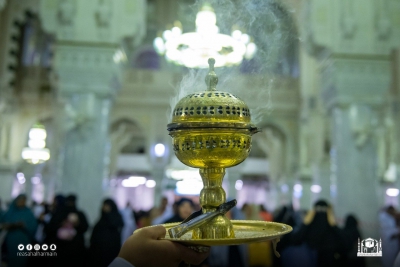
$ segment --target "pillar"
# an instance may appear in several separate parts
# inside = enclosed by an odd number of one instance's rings
[[[57,163],[57,170],[56,192],[61,192],[66,194],[75,193],[78,197],[78,206],[87,213],[89,222],[93,223],[99,216],[101,201],[103,197],[103,185],[108,176],[109,150],[109,138],[108,134],[110,110],[112,106],[113,98],[120,85],[122,71],[121,64],[126,61],[126,55],[121,48],[122,40],[126,41],[127,46],[132,45],[126,36],[138,43],[143,37],[145,22],[143,12],[145,8],[145,0],[123,1],[106,1],[88,0],[82,1],[60,0],[41,0],[39,4],[40,16],[44,30],[55,37],[53,70],[57,78],[54,85],[57,89],[59,98],[57,119],[60,137],[56,139],[64,142],[60,146]]]
[[[14,179],[15,181],[15,171],[14,167],[10,164],[8,164],[0,163],[0,200],[1,198],[3,204],[8,201],[11,200],[11,195]]]
[[[301,194],[300,199],[300,209],[303,210],[310,210],[310,209],[312,205],[312,196],[311,187],[313,183],[312,184],[312,179],[308,178],[309,179],[302,179],[299,184],[300,185],[302,186]],[[296,188],[294,188],[295,193],[296,195]]]
[[[111,85],[115,75],[113,57],[117,50],[115,46],[102,47],[83,44],[75,45],[64,43],[58,43],[55,53],[56,57],[55,64],[59,79],[58,87],[61,98],[65,105],[66,115],[63,120],[64,132],[64,144],[61,150],[60,165],[61,173],[59,189],[63,193],[68,194],[72,193],[77,194],[79,207],[88,213],[89,221],[93,222],[99,215],[100,206],[104,194],[102,186],[103,180],[108,178],[108,138],[109,116],[113,98],[117,88]]]
[[[322,75],[326,78],[323,87],[324,100],[331,115],[331,134],[332,138],[331,161],[332,200],[334,204],[334,208],[339,221],[343,221],[350,212],[358,217],[363,235],[378,238],[378,218],[377,213],[381,206],[377,162],[378,164],[376,129],[383,127],[380,123],[382,119],[379,111],[382,107],[389,88],[390,76],[390,60],[346,59],[332,58],[332,65],[324,70]]]

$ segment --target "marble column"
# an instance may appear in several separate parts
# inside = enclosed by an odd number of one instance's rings
[[[351,117],[352,109],[349,107],[335,107],[332,112],[332,124],[333,129],[332,138],[333,152],[331,157],[333,185],[336,187],[336,195],[333,199],[337,216],[343,221],[348,213],[355,213],[360,220],[366,234],[375,234],[377,230],[377,213],[379,209],[379,187],[376,166],[377,157],[375,144],[371,138],[365,140],[363,144],[357,145],[357,140],[352,129]],[[370,110],[372,107],[363,107]]]
[[[68,194],[73,193],[78,196],[78,205],[88,216],[89,221],[93,223],[98,218],[101,202],[103,198],[103,179],[107,178],[108,173],[107,169],[108,165],[109,140],[108,135],[110,109],[112,105],[112,101],[118,85],[118,73],[113,57],[117,50],[117,46],[96,46],[81,44],[58,43],[56,50],[55,68],[59,78],[58,84],[61,100],[65,104],[65,109],[60,120],[60,126],[64,131],[64,144],[60,151],[60,161],[59,165],[61,178],[58,185],[62,193]]]
[[[321,186],[321,190],[318,194],[314,194],[314,198],[313,200],[315,201],[319,199],[324,199],[330,201],[331,199],[331,184],[330,180],[331,180],[330,166],[329,162],[324,162],[319,165],[320,166],[315,166],[314,174],[314,178],[315,184]]]
[[[332,127],[331,138],[332,146],[330,155],[331,159],[331,193],[336,216],[341,223],[350,212],[358,217],[363,235],[378,239],[378,213],[381,203],[379,193],[379,180],[377,172],[378,159],[377,154],[376,129],[381,126],[380,110],[383,106],[386,94],[389,88],[390,74],[390,61],[386,60],[353,59],[333,58],[330,66],[323,70],[323,97],[326,105],[330,111]]]
[[[312,204],[312,193],[311,191],[312,179],[308,178],[309,179],[302,179],[300,183],[299,183],[302,187],[300,201],[300,209],[303,210],[308,210],[311,208]]]
[[[3,204],[8,201],[11,200],[11,194],[13,185],[15,178],[15,169],[13,165],[0,163],[0,198],[3,202]]]

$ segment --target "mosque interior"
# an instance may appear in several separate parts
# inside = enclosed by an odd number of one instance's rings
[[[384,206],[399,206],[400,170],[400,11],[400,2],[396,0],[358,0],[354,1],[310,0],[209,0],[0,0],[0,197],[4,204],[21,193],[37,203],[50,202],[57,193],[77,194],[80,208],[86,211],[90,223],[96,221],[101,200],[112,196],[121,209],[129,202],[134,210],[151,210],[164,195],[172,202],[183,195],[197,201],[203,185],[198,170],[184,165],[175,156],[172,140],[167,131],[176,102],[187,94],[203,91],[207,88],[204,79],[207,71],[202,62],[213,46],[194,42],[195,46],[207,46],[199,55],[187,48],[188,44],[171,45],[174,37],[215,25],[200,27],[199,10],[214,11],[219,32],[233,38],[234,46],[226,45],[217,55],[216,64],[227,62],[225,66],[216,66],[215,71],[219,77],[218,90],[229,92],[245,101],[249,107],[253,122],[262,131],[254,135],[249,157],[241,164],[227,169],[223,184],[228,199],[237,198],[239,208],[245,203],[262,204],[271,211],[291,202],[296,210],[309,210],[317,199],[326,199],[332,204],[339,223],[350,213],[356,214],[366,236],[379,237],[378,212]],[[224,46],[215,39],[210,42],[216,46]]]

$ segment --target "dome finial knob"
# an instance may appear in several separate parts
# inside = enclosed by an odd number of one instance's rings
[[[208,60],[209,68],[209,72],[206,77],[205,80],[207,87],[207,91],[216,91],[216,86],[218,82],[218,78],[214,70],[215,60],[214,58],[209,58]]]

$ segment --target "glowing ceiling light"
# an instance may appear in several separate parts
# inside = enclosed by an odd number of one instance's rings
[[[139,184],[133,181],[134,180],[124,179],[121,183],[123,187],[138,187],[139,185]]]
[[[131,176],[127,179],[131,180],[140,185],[145,184],[147,180],[145,177],[139,176]]]
[[[23,148],[21,155],[23,159],[32,164],[37,164],[42,163],[50,159],[50,153],[49,149],[45,148],[46,143],[45,141],[47,134],[45,129],[43,125],[35,124],[31,130],[30,128],[29,134],[28,147]]]
[[[46,131],[42,125],[34,125],[34,126],[29,132],[29,138],[32,140],[45,140],[47,136],[47,135]]]
[[[203,187],[203,183],[200,181],[193,179],[188,178],[186,179],[185,179],[176,183],[176,193],[182,195],[199,195]]]
[[[243,181],[241,180],[237,180],[235,184],[235,189],[237,190],[241,190],[243,186]]]
[[[166,149],[164,144],[160,143],[159,143],[157,144],[156,144],[154,148],[154,152],[157,157],[163,157],[165,153],[165,151]]]
[[[196,32],[182,33],[180,22],[176,22],[174,27],[170,30],[164,31],[162,35],[154,39],[153,44],[156,51],[161,55],[165,54],[166,60],[176,64],[185,66],[189,68],[208,68],[208,58],[214,58],[216,63],[214,67],[231,66],[238,65],[242,62],[243,58],[249,59],[253,58],[257,49],[256,45],[251,41],[251,37],[247,34],[243,33],[239,30],[234,30],[231,36],[219,33],[219,29],[216,23],[216,16],[213,9],[210,5],[205,4],[196,16]]]
[[[198,170],[193,168],[189,169],[179,170],[173,169],[169,169],[166,171],[166,175],[170,178],[177,180],[181,180],[185,179],[190,178],[194,179],[198,181],[201,181],[201,177]]]
[[[304,189],[303,188],[301,184],[295,184],[293,188],[294,191],[296,192],[300,192]]]
[[[156,185],[156,181],[152,180],[147,180],[145,184],[146,187],[150,188],[154,188]]]
[[[388,196],[395,197],[399,195],[399,189],[395,188],[388,188],[386,191],[386,193]]]
[[[317,184],[313,185],[310,187],[311,192],[315,193],[319,193],[323,190],[322,189],[320,185],[315,185]]]
[[[22,179],[18,179],[18,181],[20,184],[24,184],[26,182],[26,178],[24,177],[20,178]]]
[[[140,185],[144,185],[146,183],[147,179],[145,177],[139,176],[130,176],[129,178],[122,180],[121,184],[122,184],[123,187],[138,187]]]

